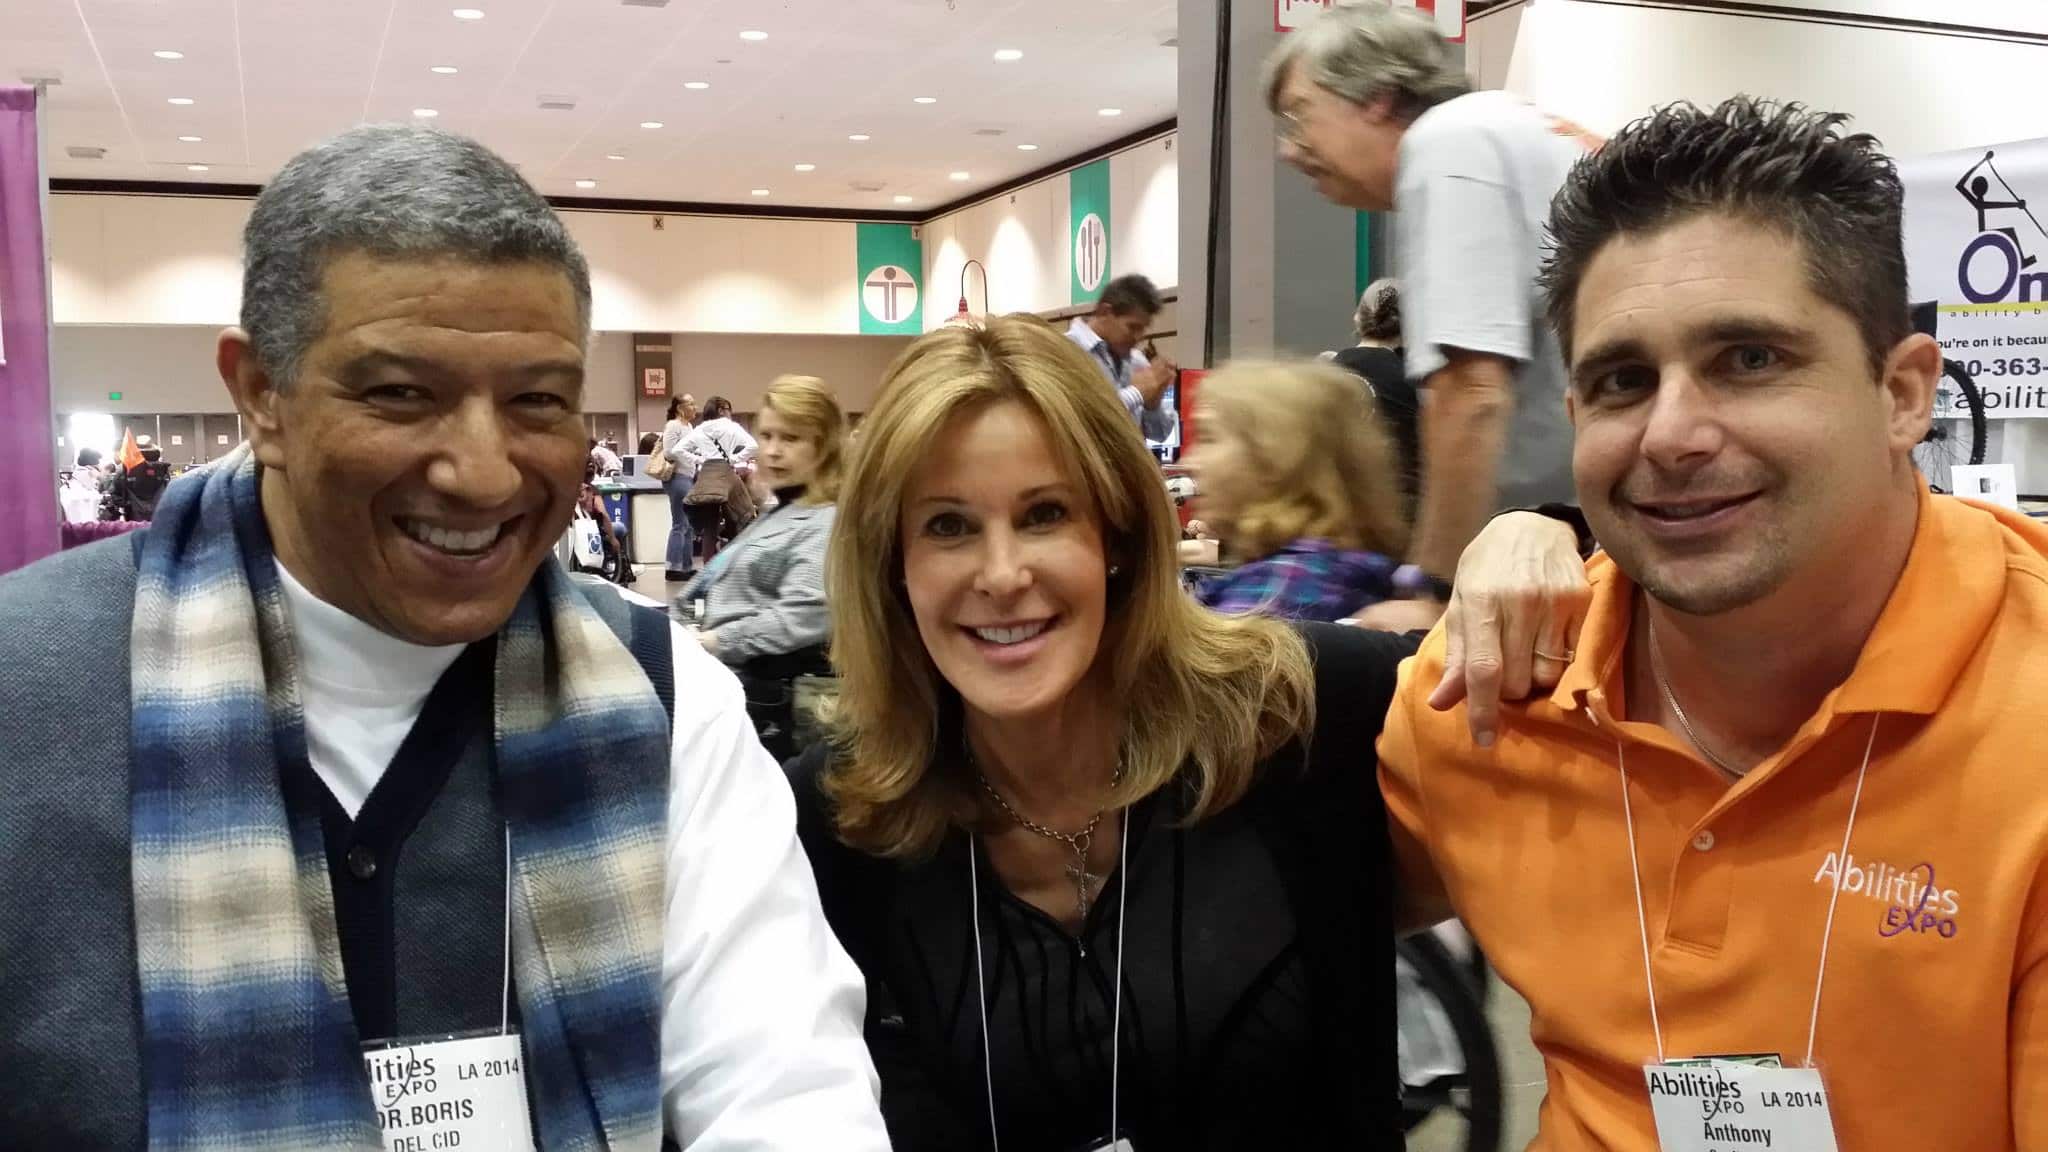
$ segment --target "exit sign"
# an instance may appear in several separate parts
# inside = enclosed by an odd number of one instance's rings
[[[123,400],[123,393],[118,391],[110,391],[107,398],[111,401],[119,401]]]
[[[1465,0],[1391,0],[1394,6],[1418,8],[1432,16],[1440,34],[1454,42],[1462,42],[1465,34]],[[1333,5],[1334,0],[1274,0],[1275,32],[1287,32],[1304,25]]]

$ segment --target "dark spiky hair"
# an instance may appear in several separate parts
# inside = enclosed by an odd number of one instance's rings
[[[1810,110],[1802,105],[1737,96],[1708,111],[1689,103],[1671,104],[1628,126],[1576,166],[1553,202],[1548,228],[1548,252],[1540,277],[1549,316],[1568,360],[1573,346],[1576,292],[1591,261],[1602,247],[1617,237],[1644,235],[1708,212],[1728,214],[1779,231],[1800,244],[1815,291],[1853,316],[1876,371],[1896,344],[1911,333],[1902,238],[1902,187],[1892,163],[1872,135],[1842,133],[1847,115]]]

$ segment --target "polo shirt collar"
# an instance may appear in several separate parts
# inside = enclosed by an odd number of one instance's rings
[[[1907,562],[1848,678],[1824,707],[1836,714],[1891,712],[1931,714],[1940,707],[1997,615],[2004,598],[2006,544],[1998,517],[1961,500],[1921,493],[1916,529]],[[1572,711],[1583,706],[1583,697],[1615,683],[1629,642],[1636,586],[1604,552],[1587,565],[1593,595],[1573,660],[1549,699],[1559,708]]]
[[[1067,335],[1085,351],[1094,353],[1099,346],[1105,343],[1104,339],[1092,329],[1084,317],[1076,317],[1071,323]]]

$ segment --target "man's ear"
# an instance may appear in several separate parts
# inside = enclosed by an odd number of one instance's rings
[[[279,409],[282,399],[274,381],[261,365],[248,334],[237,326],[223,330],[217,341],[216,356],[217,369],[241,416],[243,429],[257,459],[264,467],[282,470],[285,462],[282,432],[283,420]]]
[[[1880,383],[1887,401],[1888,428],[1894,451],[1902,454],[1908,452],[1925,438],[1931,425],[1934,396],[1943,373],[1942,354],[1936,339],[1921,333],[1915,333],[1898,343],[1887,358]]]

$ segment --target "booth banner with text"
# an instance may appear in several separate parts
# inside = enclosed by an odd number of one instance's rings
[[[1069,174],[1070,234],[1072,258],[1070,273],[1070,303],[1077,305],[1095,303],[1111,275],[1111,177],[1109,160],[1104,159],[1073,170]]]
[[[2048,418],[2048,226],[2048,140],[2033,140],[1900,160],[1899,170],[1905,191],[1904,236],[1912,300],[1939,302],[1938,336],[1946,357],[1962,364],[1981,390],[1987,418]],[[1938,395],[1935,416],[1943,417],[1952,398],[1945,389]]]
[[[673,347],[671,334],[634,333],[632,337],[634,356],[634,369],[641,396],[651,398],[667,398],[671,393],[673,366]]]
[[[859,332],[865,335],[917,335],[922,332],[920,278],[923,265],[922,243],[916,228],[907,224],[859,223],[857,227],[857,264],[860,307]]]

